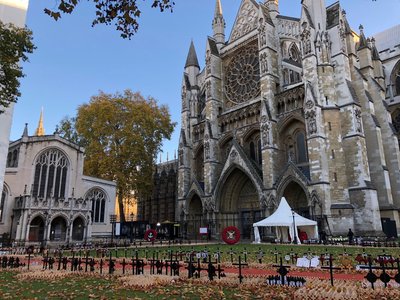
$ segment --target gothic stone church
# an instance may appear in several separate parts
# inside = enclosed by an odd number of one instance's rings
[[[299,214],[318,221],[320,227],[333,234],[345,234],[350,227],[359,235],[381,235],[386,223],[391,225],[389,236],[400,230],[399,212],[400,204],[400,159],[398,134],[400,127],[400,25],[372,38],[365,38],[362,26],[355,32],[349,25],[346,14],[339,2],[327,7],[324,0],[301,0],[301,19],[279,14],[278,0],[268,0],[258,3],[252,0],[243,0],[229,37],[225,38],[225,24],[220,0],[217,0],[212,26],[213,36],[207,38],[204,69],[200,69],[194,45],[190,45],[182,82],[182,123],[178,156],[178,197],[175,218],[184,222],[188,237],[202,226],[208,226],[216,238],[225,226],[236,225],[244,238],[251,238],[252,223],[270,215],[277,207],[282,196],[286,197],[290,206]]]
[[[41,116],[38,128],[33,136],[29,136],[27,125],[21,138],[10,143],[7,159],[5,181],[0,204],[0,234],[6,234],[19,245],[33,245],[52,246],[90,242],[110,236],[111,232],[110,214],[114,214],[116,194],[116,183],[83,175],[84,152],[83,148],[61,137],[56,133],[52,135],[45,135]]]

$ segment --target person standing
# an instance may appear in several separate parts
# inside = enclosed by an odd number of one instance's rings
[[[352,245],[353,244],[354,234],[351,229],[350,227],[347,235],[349,243],[349,245]]]

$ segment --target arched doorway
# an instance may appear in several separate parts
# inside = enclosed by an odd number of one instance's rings
[[[80,216],[73,221],[72,236],[72,240],[77,241],[82,241],[84,238],[84,229],[85,231],[84,221]]]
[[[43,219],[39,216],[37,216],[31,221],[29,229],[29,241],[35,242],[39,242],[43,241],[44,237],[44,230],[45,224]]]
[[[256,188],[248,176],[242,171],[236,168],[229,175],[221,191],[220,198],[220,213],[217,222],[220,231],[227,226],[235,226],[239,228],[241,232],[241,236],[246,239],[250,239],[253,231],[252,228],[252,224],[262,218],[262,213],[259,200],[259,196]]]
[[[290,207],[300,215],[307,218],[311,218],[310,209],[310,207],[308,201],[307,196],[304,190],[297,182],[293,181],[286,186],[283,195],[286,199]]]
[[[186,231],[188,239],[189,238],[194,238],[198,235],[199,231],[199,229],[202,225],[203,221],[203,210],[202,203],[200,198],[196,193],[191,199],[189,203],[188,209],[187,222],[187,227]]]
[[[60,241],[62,242],[66,240],[67,223],[63,217],[59,216],[54,219],[51,224],[50,239],[50,241]]]

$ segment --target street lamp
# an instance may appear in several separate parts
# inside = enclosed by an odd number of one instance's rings
[[[297,244],[297,235],[295,221],[295,212],[292,208],[293,225],[294,235],[293,240],[294,244]]]
[[[115,214],[111,214],[110,217],[110,222],[112,226],[111,239],[111,244],[113,244],[113,242],[115,231],[116,216],[117,217]]]

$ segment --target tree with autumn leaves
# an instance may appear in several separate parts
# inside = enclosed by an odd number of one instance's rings
[[[76,118],[64,118],[59,125],[59,134],[64,137],[73,137],[73,141],[85,147],[85,155],[84,170],[85,174],[109,180],[114,180],[117,184],[117,196],[121,220],[125,220],[123,205],[123,200],[131,196],[132,191],[140,197],[147,197],[152,189],[152,176],[157,155],[161,148],[163,139],[170,139],[172,133],[175,126],[171,119],[168,107],[164,105],[159,105],[153,97],[144,98],[140,93],[127,90],[123,93],[107,94],[102,92],[98,95],[92,97],[89,103],[79,106]]]

